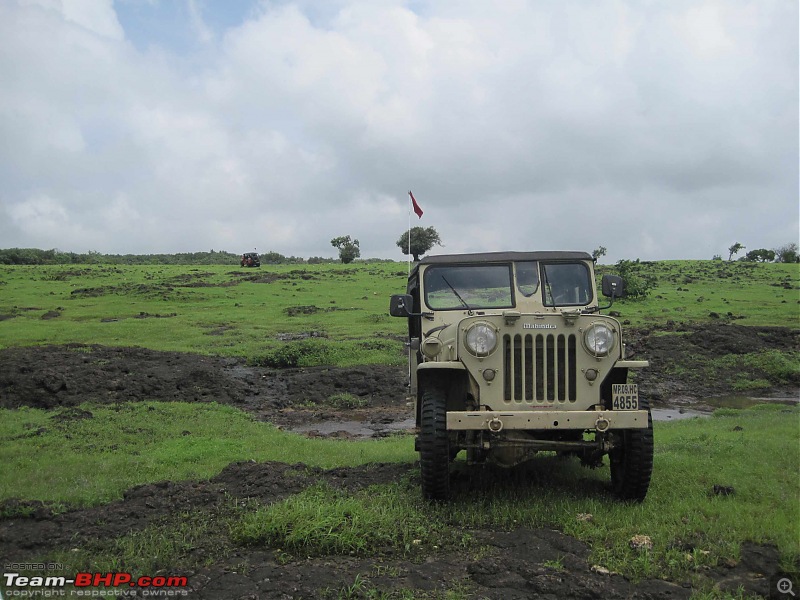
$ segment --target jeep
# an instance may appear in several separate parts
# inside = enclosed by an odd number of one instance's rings
[[[652,422],[648,400],[639,396],[637,384],[628,382],[628,370],[648,367],[648,361],[627,359],[619,320],[599,313],[625,294],[624,282],[619,276],[605,275],[601,283],[602,294],[611,300],[601,307],[596,292],[593,258],[584,252],[501,252],[424,257],[410,269],[406,294],[391,296],[389,314],[408,319],[410,384],[417,430],[414,449],[419,452],[423,496],[437,501],[450,497],[450,465],[463,449],[467,463],[512,467],[529,460],[541,451],[577,456],[585,466],[600,467],[604,454],[609,456],[611,484],[614,494],[626,500],[643,501],[649,488],[653,458]]]
[[[261,266],[259,253],[255,252],[248,252],[241,255],[240,261],[241,267],[259,267]]]

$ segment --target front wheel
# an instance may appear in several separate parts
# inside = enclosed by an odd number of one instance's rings
[[[648,403],[640,401],[642,407],[648,410],[648,427],[644,429],[637,429],[623,430],[617,434],[616,447],[609,453],[612,487],[615,494],[622,499],[641,502],[645,498],[649,488],[653,467],[653,455],[654,449],[652,419]]]
[[[426,384],[422,390],[419,446],[423,497],[433,500],[444,500],[450,495],[449,474],[450,452],[448,434],[446,428],[446,393],[442,387],[436,385]]]

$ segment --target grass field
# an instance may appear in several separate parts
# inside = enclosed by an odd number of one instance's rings
[[[766,406],[742,411],[720,410],[712,417],[657,425],[655,475],[646,503],[624,506],[603,492],[608,467],[593,471],[545,457],[531,465],[526,486],[492,485],[443,507],[422,502],[417,484],[407,479],[349,495],[320,484],[273,506],[230,505],[224,515],[185,514],[181,521],[111,540],[97,553],[44,556],[84,569],[112,570],[115,565],[145,572],[173,567],[187,556],[181,544],[164,547],[165,540],[182,540],[187,547],[214,542],[221,554],[238,544],[274,543],[290,555],[368,554],[390,544],[418,558],[467,545],[470,528],[551,527],[591,543],[593,562],[633,578],[692,579],[707,567],[737,557],[742,541],[777,544],[784,568],[796,568],[800,559],[800,412],[785,407]],[[74,343],[117,345],[241,357],[262,365],[309,365],[402,364],[405,321],[387,316],[388,296],[405,290],[406,264],[270,266],[247,270],[232,267],[102,266],[0,267],[0,347]],[[208,479],[234,460],[277,461],[329,468],[378,462],[411,463],[416,459],[411,438],[400,436],[378,441],[311,440],[255,421],[237,409],[222,405],[147,402],[108,407],[86,405],[93,419],[57,420],[58,412],[25,408],[0,412],[0,499],[41,500],[58,510],[108,503],[132,486],[159,480]],[[648,299],[615,303],[620,319],[634,327],[658,328],[669,322],[728,322],[744,325],[799,327],[800,266],[712,261],[665,261],[641,266],[656,282]],[[760,361],[782,373],[797,369],[796,352],[741,358]],[[633,535],[648,535],[654,543],[651,552],[633,551],[628,543]],[[733,486],[733,496],[713,495],[713,485]],[[697,598],[732,597],[704,590]]]
[[[76,343],[134,345],[155,349],[227,356],[244,356],[256,362],[298,361],[302,365],[401,364],[405,323],[388,315],[388,296],[404,292],[407,268],[404,263],[353,264],[349,265],[280,265],[251,269],[222,266],[30,266],[0,266],[0,336],[0,346]],[[641,264],[642,272],[657,282],[646,299],[618,301],[614,308],[627,325],[652,326],[668,322],[734,322],[741,325],[769,325],[795,327],[800,325],[800,265],[709,261],[667,261]],[[315,333],[312,338],[285,340]],[[613,267],[601,267],[600,272],[612,271]]]
[[[622,319],[629,320],[632,325],[658,325],[670,320],[678,322],[708,322],[731,321],[741,325],[778,326],[797,327],[800,323],[800,264],[786,264],[714,261],[660,261],[641,264],[641,275],[653,278],[655,284],[648,297],[642,300],[623,300],[617,306]],[[614,272],[614,267],[602,266],[598,272]]]
[[[373,265],[338,265],[278,266],[247,270],[216,266],[193,268],[173,266],[96,266],[0,267],[0,315],[10,316],[0,323],[0,347],[15,345],[60,344],[71,342],[140,346],[158,350],[182,351],[225,356],[245,356],[256,362],[278,350],[296,347],[314,363],[340,365],[382,363],[399,364],[403,323],[388,316],[388,296],[404,289],[406,272],[404,264],[381,264]],[[284,342],[280,339],[314,332],[313,340]]]

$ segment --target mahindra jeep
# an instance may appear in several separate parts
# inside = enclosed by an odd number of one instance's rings
[[[411,394],[415,398],[416,448],[420,455],[422,490],[427,499],[446,499],[450,492],[450,464],[463,449],[467,464],[489,463],[502,467],[517,466],[542,451],[578,456],[586,466],[601,466],[604,454],[609,456],[612,491],[625,500],[643,501],[649,488],[653,458],[652,420],[647,399],[639,397],[637,385],[628,382],[628,370],[648,367],[648,361],[626,360],[620,321],[600,313],[626,294],[621,277],[604,275],[600,288],[610,303],[601,307],[597,298],[593,257],[583,252],[505,252],[495,253],[430,256],[415,264],[408,278],[407,293],[390,297],[390,315],[408,319]]]
[[[241,255],[240,259],[240,263],[242,267],[259,267],[261,266],[259,253],[255,252],[248,252]]]

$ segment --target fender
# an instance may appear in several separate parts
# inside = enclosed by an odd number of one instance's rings
[[[463,399],[468,388],[469,372],[462,362],[426,362],[418,365],[416,373],[417,377],[417,397],[415,401],[415,419],[418,427],[420,423],[420,416],[421,404],[419,395],[421,387],[432,377],[442,382],[448,389],[448,399],[447,404],[448,410],[465,410]]]

